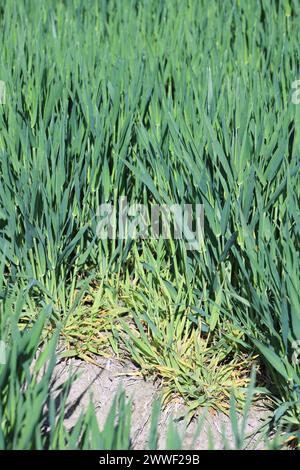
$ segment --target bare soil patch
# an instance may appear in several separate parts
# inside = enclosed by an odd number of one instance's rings
[[[115,359],[108,359],[96,358],[99,365],[87,363],[79,359],[59,360],[55,368],[54,381],[58,384],[66,380],[71,372],[79,375],[72,385],[68,398],[68,411],[65,421],[67,427],[72,427],[82,410],[86,409],[91,396],[100,428],[102,429],[113,400],[121,386],[125,391],[127,398],[132,400],[132,448],[137,449],[147,449],[153,401],[159,396],[160,390],[154,383],[145,380],[140,376],[137,368],[129,362],[124,364]],[[173,419],[183,439],[184,449],[208,449],[211,438],[214,442],[214,449],[224,449],[224,440],[224,434],[231,449],[235,447],[234,440],[229,417],[221,413],[215,413],[205,412],[202,430],[198,438],[194,439],[198,426],[198,421],[205,411],[199,410],[198,417],[188,423],[184,417],[187,413],[186,407],[179,401],[173,401],[164,407],[161,414],[159,424],[159,448],[164,449],[166,445],[166,435],[169,421]],[[254,447],[263,448],[259,433],[255,433],[261,425],[263,419],[267,413],[266,409],[255,406],[251,410],[248,419],[246,433],[255,434],[246,440],[246,448],[250,449]]]

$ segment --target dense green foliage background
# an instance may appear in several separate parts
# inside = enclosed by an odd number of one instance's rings
[[[292,103],[292,83],[300,78],[299,63],[300,40],[299,31],[300,4],[298,0],[200,1],[159,0],[83,1],[0,1],[1,44],[0,79],[6,82],[6,104],[0,106],[0,249],[3,266],[1,301],[1,330],[11,338],[10,317],[17,318],[21,329],[30,327],[46,307],[48,331],[57,329],[57,321],[64,330],[70,356],[100,354],[109,346],[120,356],[120,343],[145,374],[159,376],[164,380],[166,400],[179,394],[189,406],[192,415],[198,406],[208,405],[226,411],[232,386],[240,392],[246,383],[252,363],[257,362],[261,391],[269,395],[274,406],[274,422],[300,429],[300,367],[297,354],[300,326],[299,230],[300,106]],[[205,244],[201,251],[188,251],[183,240],[100,240],[97,236],[97,208],[103,202],[117,203],[119,196],[126,196],[129,202],[150,204],[203,203],[205,214]],[[95,340],[94,328],[104,334]],[[79,341],[73,331],[83,332]]]

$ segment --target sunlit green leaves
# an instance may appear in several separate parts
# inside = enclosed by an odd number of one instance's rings
[[[259,354],[272,380],[276,400],[297,404],[288,409],[290,420],[299,424],[298,388],[300,366],[292,363],[292,345],[300,336],[299,261],[300,213],[299,108],[290,101],[291,82],[299,78],[299,1],[214,1],[144,0],[66,2],[40,0],[38,9],[34,2],[6,2],[1,11],[1,40],[0,79],[6,81],[7,103],[0,106],[0,256],[5,255],[0,297],[13,288],[26,295],[21,315],[29,321],[38,316],[45,305],[51,305],[51,323],[59,321],[72,311],[72,333],[81,322],[88,309],[74,313],[91,279],[118,279],[112,289],[128,291],[133,278],[140,291],[134,305],[125,314],[134,319],[138,335],[127,329],[127,349],[137,357],[146,356],[158,364],[170,362],[172,368],[178,357],[159,357],[160,331],[167,331],[168,343],[176,332],[178,344],[187,345],[185,325],[191,336],[199,334],[213,341],[221,336],[230,321],[230,329],[224,336],[224,351],[232,351],[232,338],[236,337],[236,347]],[[116,205],[120,196],[126,196],[129,203],[144,203],[150,211],[152,204],[204,204],[205,242],[199,251],[188,251],[184,240],[100,240],[97,236],[97,211],[100,203],[110,202]],[[110,343],[116,352],[122,313],[114,311],[101,325],[109,325]],[[144,288],[151,277],[149,292],[153,292],[160,308],[141,309],[146,305]],[[186,395],[194,394],[193,379],[184,383]],[[101,304],[101,296],[96,293],[95,312]],[[31,332],[34,345],[39,335],[34,327]],[[208,372],[202,362],[203,375]],[[8,406],[14,410],[13,398]]]

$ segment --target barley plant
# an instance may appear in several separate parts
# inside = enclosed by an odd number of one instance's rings
[[[279,447],[287,441],[299,446],[300,412],[300,270],[299,259],[300,223],[300,106],[295,99],[295,81],[300,80],[300,0],[19,0],[0,0],[1,76],[0,132],[0,340],[7,345],[5,361],[0,364],[0,449],[67,448],[130,449],[130,406],[122,391],[117,395],[104,429],[99,430],[92,403],[70,431],[65,426],[68,392],[73,376],[57,390],[52,384],[58,340],[65,345],[64,355],[92,362],[100,355],[131,359],[146,379],[161,383],[162,405],[178,398],[186,405],[189,419],[195,419],[200,408],[230,414],[237,448],[242,448],[244,437],[235,416],[248,411],[249,399],[265,403],[273,415],[265,427],[277,437],[265,447]],[[149,216],[152,206],[204,205],[204,238],[196,250],[189,249],[185,239],[159,237],[100,237],[99,232],[99,208],[103,203],[116,206],[122,197],[132,204],[143,204]],[[158,405],[153,412],[149,446],[157,447]],[[167,447],[180,446],[180,436],[170,424]],[[255,370],[256,384],[250,377]]]

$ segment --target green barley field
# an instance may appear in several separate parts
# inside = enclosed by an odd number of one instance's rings
[[[248,410],[250,400],[265,404],[272,414],[263,431],[277,436],[272,447],[299,446],[300,430],[300,96],[300,0],[19,0],[0,1],[0,78],[1,82],[0,127],[0,449],[128,449],[130,445],[130,408],[123,391],[117,395],[104,429],[99,429],[92,404],[69,432],[64,425],[65,406],[72,377],[61,388],[59,405],[50,388],[58,342],[64,345],[63,357],[95,362],[99,356],[131,360],[146,380],[160,382],[163,405],[179,399],[186,405],[189,419],[195,419],[202,408],[231,415],[237,447],[243,447],[235,416]],[[104,237],[99,233],[100,209],[105,203],[117,208],[121,197],[131,204],[141,204],[149,216],[153,207],[203,205],[203,235],[196,249],[190,249],[186,239],[160,233],[157,237]],[[150,445],[156,448],[158,407],[153,410]],[[168,447],[180,446],[178,434],[172,426],[168,432]]]

